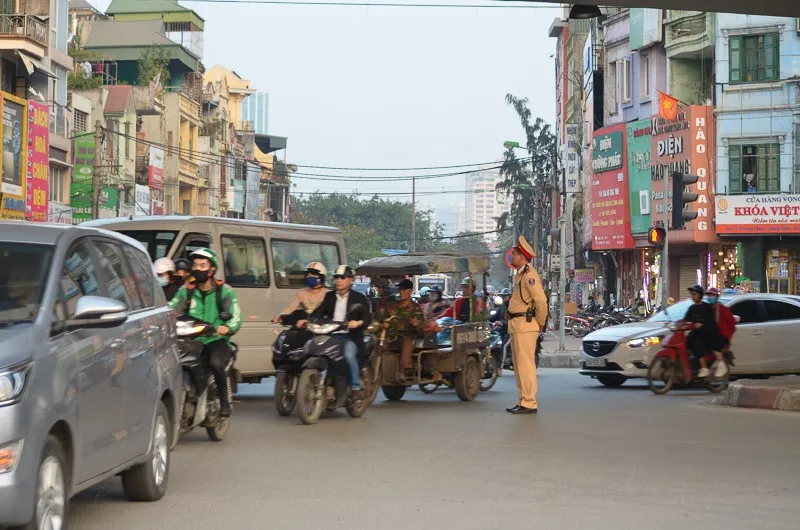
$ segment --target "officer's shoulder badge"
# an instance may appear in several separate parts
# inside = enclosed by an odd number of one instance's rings
[[[531,278],[529,279],[528,280],[528,284],[531,286],[535,285],[536,281],[535,279]]]

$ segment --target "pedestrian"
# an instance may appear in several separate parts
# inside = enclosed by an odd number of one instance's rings
[[[520,236],[516,245],[512,250],[511,260],[513,267],[517,269],[513,292],[508,307],[508,327],[512,343],[512,358],[519,396],[518,404],[505,410],[511,414],[536,414],[538,410],[538,403],[536,399],[537,387],[537,376],[535,360],[535,353],[540,333],[544,333],[548,312],[548,301],[538,273],[532,266],[531,261],[536,255],[533,249],[524,237]]]

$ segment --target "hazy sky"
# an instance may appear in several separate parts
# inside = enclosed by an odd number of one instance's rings
[[[288,137],[287,159],[291,164],[346,167],[413,167],[455,165],[501,160],[504,140],[521,140],[521,129],[513,111],[503,100],[507,92],[530,98],[532,114],[554,121],[554,39],[548,38],[548,29],[559,10],[551,5],[541,9],[457,9],[249,5],[181,2],[206,20],[204,65],[224,64],[252,82],[251,87],[270,93],[270,133]],[[349,183],[314,181],[297,178],[295,190],[409,192],[409,182],[381,182]],[[463,175],[418,182],[418,190],[425,192],[464,188]],[[459,200],[455,193],[422,196],[419,201],[430,207],[444,207]],[[460,4],[499,4],[491,1],[462,0]],[[111,0],[94,0],[94,4],[103,11]],[[300,172],[321,173],[325,171],[302,168]],[[344,170],[327,173],[355,174]]]

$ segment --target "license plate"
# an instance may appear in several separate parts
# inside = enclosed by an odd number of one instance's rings
[[[608,361],[604,358],[586,358],[584,362],[586,367],[605,367]]]

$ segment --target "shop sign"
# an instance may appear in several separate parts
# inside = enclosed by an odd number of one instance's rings
[[[92,219],[92,203],[94,168],[95,152],[95,140],[92,134],[76,137],[74,147],[74,163],[73,180],[70,187],[70,204],[72,208],[72,215],[73,225]]]
[[[594,269],[588,268],[586,269],[575,269],[574,274],[574,283],[594,283]]]
[[[720,234],[763,234],[800,233],[800,195],[784,195],[772,194],[766,195],[754,194],[752,195],[721,195],[716,197],[716,231]]]
[[[679,108],[678,121],[670,122],[655,115],[651,120],[651,188],[652,220],[661,222],[664,216],[664,197],[666,184],[667,199],[671,198],[670,176],[674,171],[698,176],[698,182],[688,187],[685,191],[698,194],[697,201],[689,204],[688,209],[697,213],[697,219],[686,222],[685,231],[691,232],[681,241],[690,242],[707,243],[716,241],[716,235],[711,222],[713,216],[712,199],[710,189],[712,162],[715,156],[714,125],[711,106],[687,106]],[[667,200],[667,209],[671,209],[671,201]]]
[[[651,219],[651,126],[649,118],[627,123],[627,147],[628,175],[630,195],[631,232],[635,234],[645,233],[652,224]]]
[[[136,184],[135,187],[135,215],[150,215],[150,188],[144,185]]]
[[[2,160],[0,164],[2,175],[0,186],[0,219],[24,220],[26,216],[27,204],[27,172],[26,168],[27,150],[26,146],[27,128],[26,112],[27,108],[27,101],[3,92],[0,96],[0,105],[2,105],[2,128],[0,134],[2,141]]]
[[[48,205],[48,215],[47,222],[59,224],[72,224],[72,208],[68,205],[50,201]]]
[[[164,215],[165,208],[164,207],[164,201],[155,199],[153,199],[151,203],[151,211],[152,215]]]
[[[164,154],[162,149],[152,146],[150,147],[149,174],[149,187],[158,190],[163,189],[163,170]]]
[[[593,173],[591,177],[591,192],[592,202],[590,206],[592,213],[592,250],[635,248],[630,229],[629,191],[626,161],[624,155],[623,134],[626,124],[620,124],[602,130],[593,140],[594,149],[601,150],[601,154],[593,156]],[[611,170],[600,170],[601,167],[616,168]]]
[[[27,218],[32,221],[41,222],[46,222],[48,218],[49,188],[49,109],[46,104],[29,101],[28,107],[27,170],[26,174],[27,190]]]
[[[585,191],[582,195],[583,203],[582,236],[582,244],[583,248],[591,248],[592,240],[592,219],[593,215],[591,210],[592,198],[591,188],[592,172],[590,161],[592,156],[592,149],[589,147],[583,151],[584,163],[583,167],[582,184]]]
[[[592,169],[595,173],[622,168],[623,162],[623,155],[622,151],[623,141],[622,131],[596,135],[594,136],[592,144],[593,151],[592,160]]]

